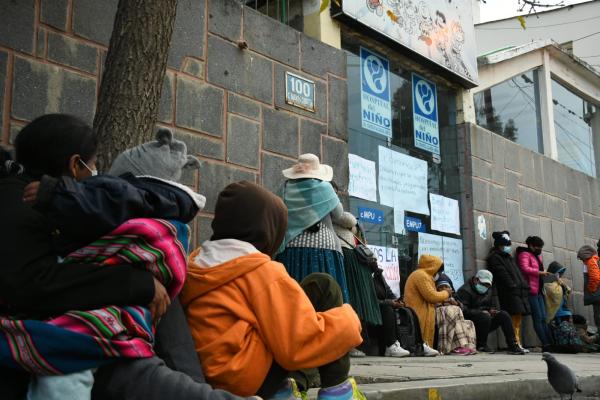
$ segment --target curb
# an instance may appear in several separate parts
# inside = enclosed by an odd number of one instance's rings
[[[361,389],[369,400],[433,400],[452,399],[469,400],[500,399],[505,400],[509,399],[530,400],[552,399],[558,397],[546,379],[541,377],[510,380],[503,379],[494,381],[492,377],[481,377],[477,378],[464,378],[423,381],[417,381],[360,385]],[[590,396],[600,399],[600,375],[579,377],[579,382],[584,393],[575,394],[575,398]]]

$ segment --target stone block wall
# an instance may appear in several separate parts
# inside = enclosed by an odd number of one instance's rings
[[[337,182],[345,192],[348,179],[347,152],[347,114],[346,57],[343,51],[330,47],[247,7],[234,0],[186,0],[179,3],[157,124],[172,129],[188,146],[190,152],[202,160],[202,168],[198,174],[184,176],[185,182],[207,196],[207,208],[199,215],[195,230],[196,242],[209,238],[211,218],[218,192],[230,182],[244,179],[256,182],[277,193],[281,190],[283,182],[281,170],[290,166],[301,153],[312,152],[334,167]],[[34,118],[45,113],[62,112],[76,114],[91,124],[93,119],[103,66],[118,0],[0,0],[0,139],[3,144],[10,144],[21,127]],[[316,113],[307,112],[285,104],[285,74],[286,70],[314,81],[316,86]],[[241,50],[238,41],[245,41],[249,48]]]
[[[474,262],[478,269],[484,268],[486,257],[492,245],[491,232],[501,230],[510,230],[514,248],[524,244],[525,239],[531,235],[541,236],[545,243],[543,257],[546,268],[554,259],[567,267],[566,278],[573,290],[572,303],[576,312],[583,315],[593,324],[591,307],[583,307],[583,266],[576,256],[576,252],[584,243],[595,247],[600,235],[600,181],[542,155],[531,151],[496,134],[475,125],[469,125],[472,168],[472,187],[474,230]],[[481,214],[485,217],[487,228],[487,241],[480,237],[477,227],[477,219]],[[530,333],[527,338],[534,339]]]

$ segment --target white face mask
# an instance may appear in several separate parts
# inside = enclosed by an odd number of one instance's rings
[[[98,173],[97,169],[92,170],[82,159],[79,159],[79,160],[84,167],[91,173],[91,176],[97,176],[98,174]]]

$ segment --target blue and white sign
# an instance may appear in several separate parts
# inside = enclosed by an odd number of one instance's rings
[[[413,116],[414,133],[415,147],[425,150],[437,155],[440,155],[440,146],[438,116],[437,99],[437,89],[435,84],[418,75],[413,73],[412,78]]]
[[[361,69],[361,115],[362,127],[390,138],[392,137],[392,123],[391,112],[390,89],[389,62],[388,60],[373,53],[366,49],[361,47],[360,51]]]
[[[426,225],[419,219],[414,217],[410,217],[406,216],[405,219],[405,227],[406,231],[417,232],[426,232]]]
[[[312,81],[290,72],[286,71],[286,103],[311,112],[315,112],[315,83]]]
[[[383,211],[375,208],[360,207],[358,208],[359,214],[359,220],[373,224],[382,225],[384,222],[384,215]]]

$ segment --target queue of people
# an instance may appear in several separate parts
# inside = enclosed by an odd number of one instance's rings
[[[31,122],[16,136],[14,157],[3,149],[0,164],[0,217],[3,221],[0,280],[0,381],[7,399],[157,399],[166,398],[233,399],[256,396],[266,399],[303,399],[312,383],[306,370],[318,369],[320,380],[318,399],[365,399],[350,373],[350,356],[364,356],[361,346],[366,338],[379,340],[379,354],[386,357],[462,355],[493,351],[488,345],[488,333],[501,328],[510,354],[525,354],[521,339],[522,317],[531,313],[537,335],[544,348],[597,351],[599,338],[587,332],[586,322],[568,309],[570,289],[561,278],[567,268],[555,262],[545,271],[541,254],[544,242],[532,236],[513,254],[508,231],[493,233],[494,243],[486,265],[456,291],[440,257],[421,254],[417,269],[407,277],[403,299],[396,296],[387,283],[354,216],[344,211],[333,180],[333,170],[311,154],[301,155],[294,166],[281,172],[287,180],[281,198],[251,182],[233,182],[218,193],[211,234],[197,249],[189,249],[189,224],[203,207],[206,199],[178,182],[184,169],[200,168],[200,164],[168,130],[158,130],[155,140],[120,153],[106,175],[96,175],[97,142],[90,127],[72,115],[48,114]],[[585,304],[593,305],[596,326],[600,321],[600,275],[597,250],[584,245],[577,254],[585,266]]]

